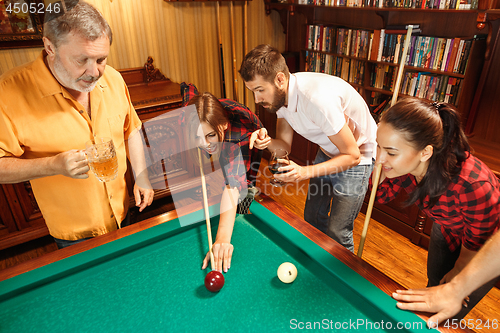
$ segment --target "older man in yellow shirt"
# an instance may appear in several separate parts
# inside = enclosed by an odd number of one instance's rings
[[[111,29],[100,13],[84,1],[66,1],[67,12],[57,17],[48,18],[44,27],[44,50],[35,61],[12,70],[0,77],[0,183],[13,183],[30,181],[37,201],[50,232],[60,247],[116,230],[126,218],[128,210],[128,195],[125,180],[127,151],[133,168],[138,174],[145,169],[144,153],[139,133],[141,123],[131,103],[127,88],[120,74],[106,63],[112,39]],[[84,153],[85,143],[94,137],[109,137],[113,139],[117,154],[119,169],[115,181],[101,182],[91,173]],[[134,196],[141,211],[153,201],[153,190],[149,188],[147,179],[143,186],[134,185]]]

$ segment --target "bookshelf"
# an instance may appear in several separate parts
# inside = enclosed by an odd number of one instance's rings
[[[398,92],[402,96],[414,96],[451,102],[456,105],[462,114],[468,114],[481,73],[487,44],[486,31],[477,28],[479,10],[421,9],[411,9],[390,7],[386,8],[313,5],[302,5],[291,3],[267,3],[268,9],[278,10],[287,38],[287,52],[294,52],[299,55],[300,71],[310,70],[324,72],[342,77],[356,88],[374,110],[382,102],[392,96],[391,83],[391,74],[396,72],[398,63],[393,61],[382,61],[367,54],[360,55],[333,49],[316,48],[307,45],[311,26],[335,30],[332,42],[339,42],[338,29],[348,30],[353,33],[364,32],[365,47],[369,49],[374,33],[386,30],[391,27],[400,27],[409,24],[419,24],[420,32],[412,37],[417,40],[411,45],[427,40],[432,45],[444,44],[441,49],[453,51],[453,43],[459,46],[461,41],[466,46],[461,69],[455,71],[444,66],[426,66],[417,62],[407,62],[401,87],[407,90]],[[424,89],[418,90],[418,85],[413,91],[409,91],[410,85],[405,85],[405,81],[410,81],[412,77],[420,83],[425,82]],[[388,37],[395,41],[400,33],[388,33]],[[433,84],[441,83],[441,87],[434,88],[434,99],[431,95]],[[336,71],[325,70],[325,64],[335,67]],[[380,78],[376,73],[384,73],[390,77]],[[436,91],[441,93],[440,99]],[[418,56],[411,59],[419,59]]]
[[[355,29],[319,24],[306,25],[306,43],[304,47],[304,70],[320,72],[338,76],[349,82],[361,93],[376,115],[375,110],[382,111],[378,107],[394,94],[394,85],[399,61],[404,61],[406,65],[398,96],[411,96],[433,101],[447,102],[455,105],[462,110],[468,110],[472,101],[470,98],[461,103],[462,87],[467,87],[466,92],[477,83],[480,71],[476,69],[482,65],[481,59],[485,49],[486,35],[478,35],[472,38],[462,37],[449,38],[417,35],[419,30],[411,37],[407,58],[401,59],[406,34],[403,26],[394,30],[389,28],[371,31],[362,29]],[[470,67],[477,67],[470,71],[466,71]]]
[[[295,56],[299,65],[294,71],[322,71],[342,77],[357,89],[374,111],[382,103],[390,104],[392,79],[391,74],[396,78],[398,62],[394,45],[388,58],[372,57],[370,46],[370,40],[376,32],[410,24],[419,24],[420,32],[412,37],[423,38],[423,45],[432,43],[427,64],[421,60],[413,61],[407,58],[399,96],[416,95],[429,101],[442,99],[455,104],[461,113],[465,126],[472,105],[477,102],[476,89],[485,79],[483,65],[490,63],[495,66],[496,62],[484,56],[490,51],[491,40],[496,40],[498,25],[490,22],[498,18],[498,10],[494,9],[500,6],[500,0],[481,0],[477,3],[461,1],[462,9],[446,9],[428,8],[429,1],[425,2],[424,9],[420,0],[420,8],[408,8],[396,7],[389,2],[384,2],[385,7],[366,6],[375,2],[349,2],[350,6],[330,5],[299,4],[297,0],[290,0],[285,3],[266,2],[266,10],[278,12],[286,38],[286,54]],[[413,243],[428,247],[432,222],[416,206],[403,208],[405,198],[401,197],[387,205],[375,205],[372,217],[410,239]],[[318,26],[330,30],[330,42],[335,41],[335,48],[322,48],[309,41],[310,31]],[[351,48],[348,52],[339,47],[339,29],[351,30]],[[314,155],[309,151],[292,148],[291,158],[301,162],[306,161],[311,162]],[[451,57],[454,51],[455,64],[442,63],[450,58],[443,55],[437,61],[433,43],[445,49],[448,42],[448,52]],[[427,82],[418,89],[417,82],[412,92],[410,81],[417,77]],[[466,53],[452,50],[456,41],[458,46],[468,44]],[[294,137],[293,146],[305,147],[304,139]],[[274,128],[274,124],[266,119],[262,121],[267,128]],[[353,33],[364,37],[354,38],[354,53],[352,47]],[[443,91],[438,89],[438,82],[443,86]],[[371,47],[375,45],[371,39]],[[346,64],[349,68],[343,69]]]

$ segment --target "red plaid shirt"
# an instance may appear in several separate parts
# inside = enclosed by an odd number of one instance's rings
[[[452,180],[445,192],[432,208],[428,208],[429,197],[425,198],[423,206],[419,203],[419,208],[436,223],[441,224],[441,230],[448,244],[450,251],[454,251],[463,244],[469,250],[477,251],[485,242],[499,227],[500,211],[500,188],[498,180],[488,167],[471,154],[463,164],[460,174]],[[377,190],[377,202],[384,204],[394,199],[403,188],[409,193],[415,189],[417,185],[414,175],[407,175],[390,179],[386,178],[379,186]]]
[[[250,135],[255,131],[263,127],[261,120],[245,106],[229,99],[219,99],[224,108],[227,117],[229,121],[229,126],[225,133],[224,143],[231,143],[223,145],[220,163],[223,167],[226,183],[232,187],[237,187],[240,191],[250,184],[254,185],[259,167],[262,154],[261,150],[255,148],[250,151],[249,146]],[[187,105],[193,96],[199,95],[197,89],[193,84],[187,84],[183,82],[181,85],[181,91],[183,99],[183,106]]]

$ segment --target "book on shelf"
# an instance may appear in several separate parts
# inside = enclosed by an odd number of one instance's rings
[[[342,68],[340,77],[346,81],[349,82],[349,78],[350,62],[351,59],[346,58],[342,58]]]
[[[427,68],[429,64],[431,55],[433,39],[432,37],[425,37],[424,48],[423,46],[422,55],[422,59],[420,65],[420,67]]]
[[[371,51],[369,59],[373,61],[376,61],[378,57],[378,55],[380,39],[381,30],[374,30],[373,34],[372,35],[372,42]]]
[[[327,51],[327,43],[328,27],[322,27],[321,42],[321,46],[320,50],[323,51]]]
[[[427,85],[426,93],[424,97],[425,98],[429,100],[430,100],[435,90],[435,89],[437,78],[436,76],[431,76],[429,82],[428,87]]]
[[[463,80],[464,79],[459,78],[455,78],[456,80],[454,85],[451,90],[451,94],[450,103],[455,104],[453,105],[458,105],[459,101],[460,94],[461,90],[461,84]]]
[[[345,39],[346,41],[344,52],[345,55],[347,56],[351,55],[350,52],[351,46],[352,34],[353,30],[351,29],[347,29],[347,35]]]
[[[375,60],[380,61],[382,60],[383,47],[384,45],[385,33],[385,29],[381,29],[380,31],[380,35],[378,48],[377,59]]]
[[[464,44],[464,50],[462,53],[458,70],[459,75],[460,74],[465,74],[466,67],[469,59],[469,55],[471,50],[472,44],[472,40],[466,40]]]
[[[367,54],[366,58],[371,60],[371,56],[373,44],[374,32],[369,32],[368,39],[368,43],[369,43],[368,47]]]
[[[459,38],[455,38],[454,41],[450,55],[445,68],[445,71],[451,72],[455,63],[459,46],[461,39]]]
[[[306,36],[306,49],[311,50],[313,49],[313,40],[312,36],[314,35],[314,25],[307,25]]]
[[[441,69],[441,71],[445,71],[447,70],[450,59],[453,52],[454,47],[455,43],[459,42],[459,40],[457,40],[454,38],[453,37],[450,41],[450,44],[448,52],[446,56],[446,59],[443,59],[443,65]]]
[[[400,57],[401,57],[404,45],[404,41],[406,37],[405,35],[397,35],[396,48],[395,46],[394,57],[394,63],[399,63]]]
[[[386,111],[390,106],[391,96],[385,95],[378,93],[373,92],[368,105],[371,113],[377,123],[382,113]]]
[[[447,86],[449,78],[449,76],[447,75],[443,75],[442,77],[440,86],[439,91],[439,95],[437,99],[440,102],[444,102],[446,91]]]
[[[420,96],[420,92],[422,85],[422,84],[425,79],[425,73],[419,72],[418,71],[417,78],[415,85],[415,89],[414,94],[413,96],[418,97]]]
[[[438,47],[436,50],[436,56],[435,61],[433,67],[434,70],[436,70],[441,67],[442,60],[444,53],[446,45],[446,39],[444,38],[439,38],[438,43]]]
[[[454,84],[456,84],[456,78],[452,77],[449,77],[448,82],[447,84],[446,89],[444,100],[445,103],[449,103],[450,101],[451,94],[451,90]]]
[[[381,49],[382,49],[382,53],[379,61],[385,62],[388,61],[387,58],[389,51],[388,51],[390,43],[390,41],[392,37],[392,35],[388,35],[384,34],[383,45]],[[381,41],[382,43],[382,40]]]
[[[446,67],[446,60],[448,56],[451,45],[451,44],[453,41],[453,39],[449,38],[446,41],[446,43],[442,60],[441,61],[441,66],[437,69],[439,69],[442,71],[444,71]]]
[[[418,73],[413,73],[411,77],[411,81],[410,88],[408,94],[411,96],[415,96],[415,87],[417,86],[418,78],[419,80]]]
[[[322,44],[323,26],[321,25],[315,27],[315,37],[314,50],[322,50]]]
[[[389,101],[391,99],[385,99],[371,112],[378,115],[380,115],[384,109],[386,105],[390,104]]]
[[[436,50],[438,49],[439,39],[438,37],[432,37],[433,40],[432,45],[431,56],[427,67],[425,68],[432,69],[433,69],[434,64],[436,57]]]
[[[422,39],[422,37],[418,36],[415,41],[414,43],[414,47],[412,49],[413,54],[412,55],[412,60],[410,63],[411,66],[418,67],[418,65],[421,60],[422,49],[423,47],[424,42]]]
[[[465,40],[461,40],[458,47],[457,54],[456,58],[455,63],[453,66],[453,70],[451,70],[455,73],[458,73],[458,69],[460,64],[460,60],[463,54],[463,48],[465,44]]]

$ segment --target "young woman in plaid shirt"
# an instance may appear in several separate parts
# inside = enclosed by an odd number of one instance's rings
[[[395,198],[403,188],[409,195],[408,204],[416,203],[434,223],[431,234],[427,264],[428,287],[448,282],[461,271],[492,234],[498,229],[500,214],[500,188],[498,180],[489,168],[471,154],[467,139],[461,127],[459,115],[453,105],[442,103],[430,103],[417,99],[408,99],[400,101],[382,115],[377,133],[378,150],[376,162],[382,164],[382,171],[377,193],[377,202],[386,203]],[[463,318],[495,284],[496,279],[485,284],[469,295],[460,311],[454,318]]]
[[[244,213],[246,206],[242,209],[242,205],[234,206],[229,202],[242,202],[242,193],[251,192],[259,169],[262,151],[256,148],[250,149],[250,139],[253,133],[257,134],[263,126],[257,116],[250,111],[247,107],[229,99],[219,99],[207,92],[199,94],[195,86],[191,84],[182,83],[181,88],[183,99],[183,105],[195,105],[197,112],[193,114],[195,121],[186,118],[187,123],[196,127],[188,131],[192,139],[197,141],[190,146],[199,146],[208,154],[218,155],[220,164],[223,171],[226,184],[222,194],[221,207],[230,207],[229,209],[221,208],[221,212],[217,234],[212,247],[214,258],[214,270],[227,272],[230,267],[232,255],[234,247],[231,243],[231,239],[236,213]],[[207,268],[210,257],[208,252],[203,262],[202,269]]]

